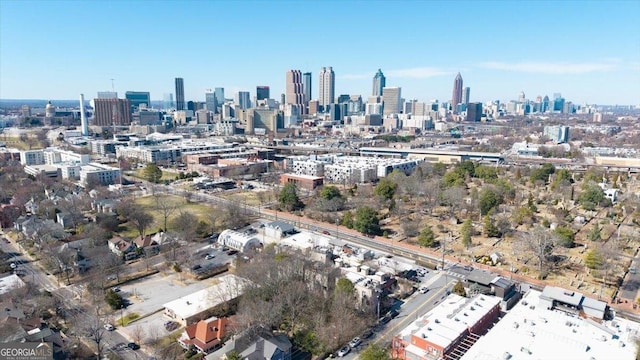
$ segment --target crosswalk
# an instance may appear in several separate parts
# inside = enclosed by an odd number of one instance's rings
[[[465,276],[456,272],[448,271],[446,272],[447,276],[448,276],[460,279],[465,279]]]

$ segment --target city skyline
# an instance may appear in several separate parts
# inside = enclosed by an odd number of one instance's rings
[[[640,3],[631,1],[609,2],[556,2],[553,7],[540,6],[540,2],[456,2],[455,16],[422,17],[425,12],[450,14],[452,4],[444,2],[376,2],[370,7],[361,2],[328,2],[324,4],[241,2],[162,2],[149,7],[147,2],[34,2],[2,1],[0,8],[0,99],[74,99],[82,92],[90,100],[98,92],[113,89],[120,94],[130,91],[150,92],[152,101],[161,100],[166,93],[175,93],[175,77],[184,78],[184,100],[204,101],[206,89],[223,86],[229,94],[249,90],[253,98],[257,85],[269,86],[274,100],[285,91],[285,74],[288,69],[299,69],[317,77],[323,67],[331,66],[335,72],[335,94],[359,94],[365,97],[370,93],[372,77],[382,68],[388,87],[401,87],[405,99],[450,101],[452,79],[460,71],[466,86],[472,87],[470,102],[516,99],[521,90],[530,98],[560,93],[577,104],[640,104],[640,33],[636,28],[634,16],[640,11]],[[327,29],[291,32],[290,28],[308,29],[306,16],[292,16],[299,13],[318,14],[332,4],[341,8],[341,13],[358,14],[337,19]],[[203,46],[211,30],[206,17],[223,9],[226,16],[216,17],[216,29],[234,29],[234,36],[216,36],[215,46]],[[320,44],[334,38],[339,51],[321,51]],[[150,33],[147,41],[121,41],[136,33]],[[391,50],[371,52],[376,43],[391,45]],[[243,46],[238,46],[238,36],[250,39]],[[52,47],[57,49],[52,56],[46,52]],[[49,19],[55,19],[57,25],[51,28]],[[386,31],[379,31],[382,23],[386,24]],[[165,26],[178,21],[181,26]],[[29,24],[30,31],[24,31],[24,24]],[[261,41],[252,39],[259,32]],[[287,44],[279,43],[287,35]]]

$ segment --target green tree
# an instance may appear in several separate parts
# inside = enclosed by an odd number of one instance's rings
[[[353,227],[357,230],[364,234],[377,235],[381,235],[381,229],[379,224],[379,220],[377,216],[377,212],[372,207],[364,206],[357,209],[355,216]]]
[[[460,281],[458,281],[454,286],[452,290],[453,293],[463,297],[466,297],[466,292],[463,283]]]
[[[541,167],[535,169],[531,172],[530,179],[533,182],[538,181],[547,182],[549,178],[549,175],[553,174],[555,171],[555,167],[551,164],[545,164]]]
[[[159,183],[161,178],[162,178],[163,173],[161,169],[154,163],[147,163],[146,167],[143,170],[143,174],[144,179],[150,182],[155,183]]]
[[[471,220],[472,219],[466,219],[461,228],[462,242],[464,246],[468,248],[471,245],[472,241],[471,237],[472,237],[473,226]]]
[[[572,177],[570,172],[566,169],[559,169],[555,174],[553,183],[551,185],[551,189],[554,189],[560,185],[567,185],[571,183]]]
[[[602,233],[600,226],[596,223],[590,230],[587,235],[588,240],[596,242],[602,240],[602,236],[601,231]]]
[[[235,350],[233,350],[226,354],[226,359],[229,360],[243,360],[243,357]]]
[[[105,300],[108,305],[114,310],[120,309],[124,304],[123,298],[117,293],[111,289],[108,289],[105,295]]]
[[[348,211],[343,214],[340,224],[350,229],[353,229],[354,225],[354,217],[352,212],[350,211]]]
[[[564,247],[569,248],[573,247],[574,245],[575,236],[574,232],[571,228],[564,226],[560,226],[556,227],[555,232],[557,234],[558,238],[558,244],[559,244]]]
[[[335,289],[336,293],[340,293],[349,295],[353,295],[355,291],[355,288],[353,284],[349,279],[345,278],[341,278],[337,281]]]
[[[418,237],[418,242],[420,246],[429,247],[431,247],[435,245],[435,235],[433,231],[431,226],[425,226],[420,233]]]
[[[482,179],[488,182],[492,182],[498,179],[498,170],[496,167],[483,165],[479,165],[475,167],[475,177]]]
[[[585,265],[590,269],[596,269],[601,267],[604,263],[604,258],[602,254],[596,249],[590,249],[585,256]]]
[[[359,358],[363,360],[391,360],[390,354],[386,348],[382,346],[375,343],[371,343],[371,344],[361,352]]]
[[[375,188],[374,192],[376,196],[377,196],[385,200],[392,200],[397,190],[398,185],[394,182],[387,178],[383,178],[378,184]]]
[[[335,198],[341,198],[342,196],[339,189],[335,186],[329,185],[323,187],[320,193],[320,197],[323,199],[327,200],[331,200]]]
[[[605,195],[603,190],[598,185],[593,183],[590,183],[585,185],[582,192],[578,198],[578,202],[587,210],[595,210],[596,206],[610,206],[610,201]]]
[[[298,196],[296,187],[294,183],[288,183],[283,186],[280,192],[278,198],[280,206],[288,211],[291,211],[303,208],[304,204],[300,200]]]
[[[480,192],[479,201],[479,205],[481,214],[489,214],[490,211],[502,203],[503,200],[500,195],[496,193],[493,189],[485,188]]]
[[[447,171],[444,175],[442,179],[443,185],[446,187],[461,187],[465,185],[465,179],[464,175],[457,171],[451,170],[452,171]]]
[[[500,237],[501,233],[499,229],[494,223],[489,215],[485,215],[483,219],[483,225],[484,231],[486,236],[491,237]]]

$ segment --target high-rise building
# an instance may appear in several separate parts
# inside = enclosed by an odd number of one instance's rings
[[[270,90],[269,86],[257,86],[256,89],[256,96],[257,100],[265,100],[270,98]]]
[[[130,125],[131,121],[130,102],[126,99],[115,99],[94,99],[94,107],[95,105],[94,114],[93,125],[98,126],[127,125]]]
[[[481,120],[483,107],[482,109],[482,103],[469,103],[467,106],[467,110],[466,121],[471,122],[477,122]]]
[[[101,91],[97,93],[97,98],[100,99],[116,99],[117,97],[117,92],[111,91]]]
[[[241,91],[237,92],[234,100],[235,104],[239,106],[240,108],[244,110],[250,108],[250,93],[247,91]]]
[[[463,80],[460,73],[458,73],[454,80],[453,90],[452,95],[452,103],[451,105],[453,109],[454,113],[457,113],[457,106],[462,102],[462,98]]]
[[[318,112],[319,104],[317,100],[312,100],[310,101],[309,102],[309,106],[308,113],[311,114],[317,114]]]
[[[216,107],[218,107],[222,106],[225,102],[224,88],[220,87],[216,87],[218,88],[215,88],[215,95]]]
[[[305,106],[308,106],[309,101],[312,99],[312,73],[310,72],[305,72],[307,73],[303,73],[303,86],[304,100]]]
[[[293,104],[304,105],[304,91],[302,79],[302,74],[300,70],[289,70],[286,74],[286,96],[285,101],[289,104]]]
[[[521,91],[518,96],[518,102],[520,103],[524,103],[526,98],[524,91]]]
[[[181,111],[181,110],[185,110],[185,104],[184,83],[183,78],[175,78],[175,83],[176,105],[176,110]]]
[[[545,126],[544,128],[543,135],[548,138],[552,141],[556,143],[567,143],[569,140],[569,126],[564,126],[558,125],[556,126]]]
[[[323,67],[320,72],[319,77],[319,105],[324,112],[327,106],[335,101],[335,74],[331,67]]]
[[[544,113],[549,111],[549,107],[550,101],[549,97],[546,94],[542,100],[540,112]]]
[[[382,96],[382,93],[383,89],[386,85],[386,78],[382,72],[379,68],[378,71],[374,76],[373,81],[373,88],[372,95],[375,96]]]
[[[82,135],[84,136],[88,136],[89,135],[88,126],[88,121],[87,121],[85,105],[84,94],[80,94],[80,100],[79,104],[80,108],[81,126]]]
[[[383,115],[398,114],[401,112],[401,87],[384,87],[382,96],[383,106]]]
[[[165,93],[163,96],[163,108],[166,110],[175,108],[174,107],[173,94],[171,93]]]
[[[131,105],[131,113],[139,110],[141,105],[148,107],[150,107],[150,92],[127,91],[125,94],[125,98],[129,100]]]
[[[465,106],[469,104],[470,98],[470,87],[464,87],[462,94],[462,98],[461,101]]]
[[[215,113],[217,108],[217,106],[215,94],[212,90],[213,89],[207,89],[205,93],[205,99],[206,109],[211,112]]]

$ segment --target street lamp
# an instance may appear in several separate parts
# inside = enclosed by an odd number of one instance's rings
[[[338,218],[337,217],[335,221],[336,225],[336,237],[339,241],[339,227],[340,219]]]
[[[123,312],[124,308],[124,304],[123,303],[120,307],[121,313],[121,326],[124,327],[124,317]]]

